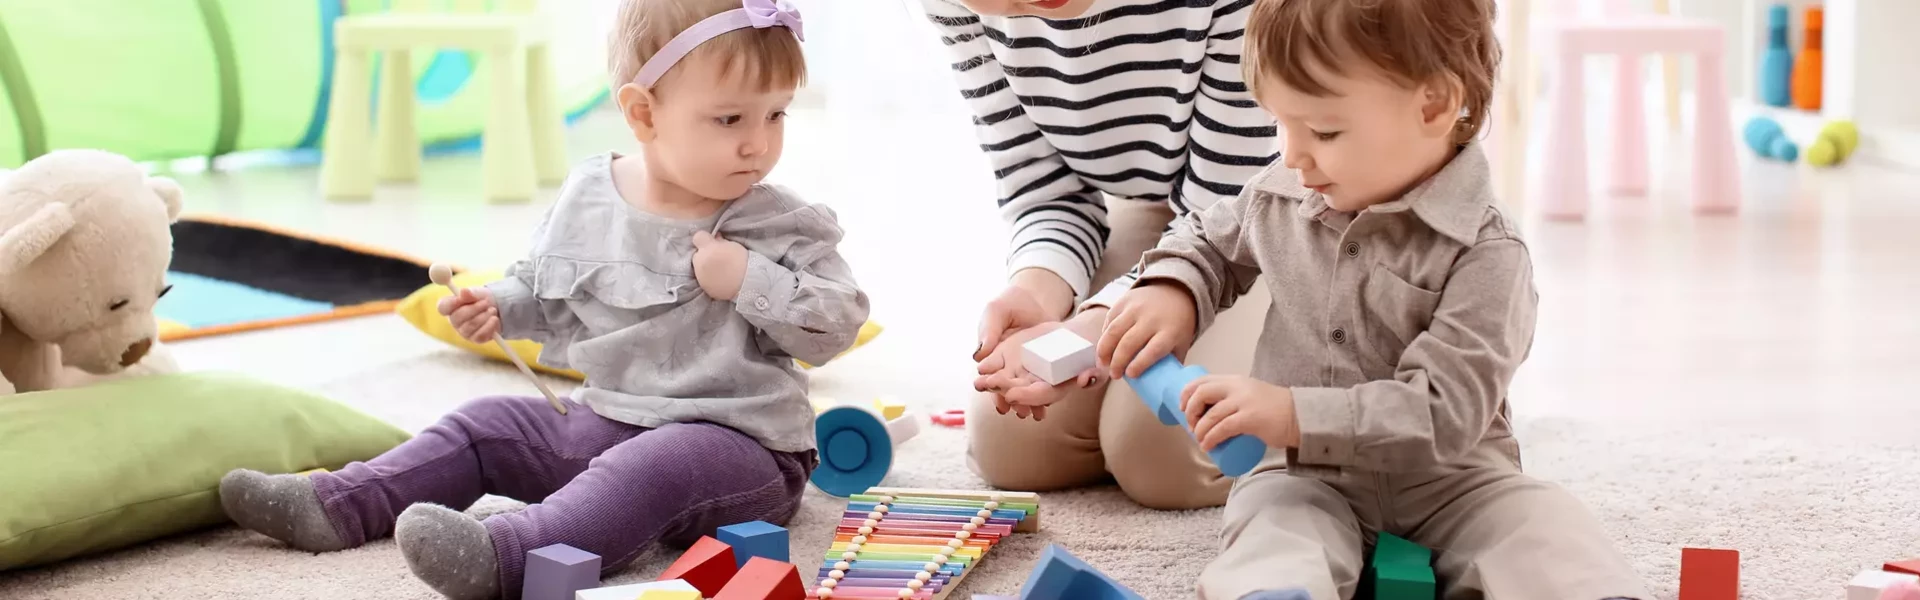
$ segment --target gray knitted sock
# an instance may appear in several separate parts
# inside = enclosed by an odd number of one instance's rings
[[[457,511],[434,504],[422,503],[412,505],[399,516],[396,524],[395,538],[411,571],[419,578],[444,596],[453,600],[487,600],[500,596],[498,561],[486,527],[483,523]]]
[[[325,515],[323,507],[308,476],[295,474],[270,475],[240,468],[230,472],[221,479],[219,493],[222,506],[228,516],[243,527],[309,552],[324,552],[340,550],[346,547]]]

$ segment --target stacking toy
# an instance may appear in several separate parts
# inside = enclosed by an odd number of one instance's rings
[[[1800,109],[1815,111],[1820,110],[1822,95],[1823,66],[1822,61],[1823,9],[1817,5],[1806,9],[1803,26],[1803,44],[1801,53],[1795,60],[1792,73],[1791,92],[1793,104]]]
[[[1769,117],[1754,117],[1745,124],[1743,138],[1749,148],[1762,157],[1791,162],[1798,157],[1798,148],[1785,134],[1779,123]]]
[[[1858,147],[1858,133],[1852,121],[1833,121],[1824,126],[1808,150],[1807,157],[1810,164],[1821,167],[1831,166],[1847,158]]]
[[[1789,79],[1792,75],[1793,63],[1788,44],[1789,8],[1784,4],[1775,4],[1768,9],[1768,43],[1760,61],[1757,77],[1760,97],[1763,103],[1778,107],[1788,107],[1790,102]]]
[[[880,484],[890,470],[895,447],[919,434],[919,422],[913,413],[904,411],[896,418],[886,419],[880,409],[874,406],[853,404],[841,405],[816,401],[815,435],[819,462],[809,479],[821,491],[837,497],[848,497]]]
[[[1178,425],[1191,431],[1192,427],[1180,406],[1182,392],[1188,383],[1208,373],[1204,368],[1197,366],[1183,366],[1173,356],[1168,355],[1150,367],[1139,378],[1127,377],[1127,382],[1164,425]],[[1250,435],[1242,434],[1233,437],[1207,453],[1225,476],[1236,477],[1247,473],[1263,458],[1267,448],[1261,440]]]

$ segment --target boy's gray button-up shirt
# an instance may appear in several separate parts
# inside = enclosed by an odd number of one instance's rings
[[[1346,469],[1386,472],[1414,471],[1451,462],[1483,443],[1497,443],[1518,462],[1518,447],[1511,435],[1508,393],[1513,374],[1531,349],[1537,304],[1528,249],[1509,220],[1494,205],[1487,162],[1477,144],[1464,147],[1443,169],[1400,199],[1351,213],[1332,210],[1320,195],[1305,188],[1291,169],[1271,164],[1238,196],[1180,221],[1144,260],[1142,283],[1172,280],[1194,293],[1201,332],[1265,273],[1273,300],[1253,362],[1253,377],[1292,389],[1300,428],[1300,447],[1288,452],[1288,468],[1297,474],[1328,473]]]
[[[587,380],[573,397],[604,417],[645,428],[677,422],[706,421],[736,428],[775,452],[814,449],[813,410],[807,398],[807,378],[793,360],[822,365],[851,346],[869,311],[869,302],[836,248],[843,235],[832,209],[802,201],[782,187],[761,184],[707,219],[677,219],[651,214],[630,206],[613,187],[610,152],[587,160],[572,172],[557,201],[535,232],[529,259],[513,263],[503,279],[487,286],[499,308],[503,337],[541,341],[543,364],[582,371]],[[747,271],[734,301],[715,301],[700,288],[692,268],[692,234],[705,229],[748,249]]]

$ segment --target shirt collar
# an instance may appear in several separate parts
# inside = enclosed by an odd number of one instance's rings
[[[1489,164],[1478,143],[1474,142],[1465,146],[1437,173],[1398,199],[1370,207],[1366,211],[1380,214],[1410,211],[1436,231],[1466,245],[1475,244],[1492,198]],[[1253,182],[1255,189],[1301,201],[1297,213],[1306,218],[1317,218],[1330,209],[1323,196],[1305,187],[1294,170],[1283,168],[1278,160],[1271,169]]]

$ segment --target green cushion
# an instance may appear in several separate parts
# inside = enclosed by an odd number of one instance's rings
[[[48,564],[227,522],[216,492],[220,478],[234,468],[248,468],[270,473],[289,473],[319,468],[338,469],[350,462],[368,460],[410,438],[409,434],[390,424],[314,394],[231,374],[193,373],[127,379],[80,388],[0,397],[0,570]]]

